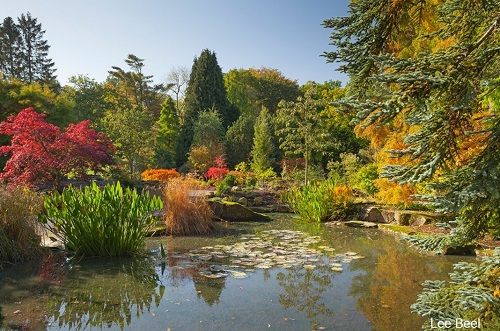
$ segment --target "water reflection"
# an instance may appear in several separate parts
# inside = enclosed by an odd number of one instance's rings
[[[321,325],[318,321],[318,316],[328,317],[333,316],[334,312],[326,304],[322,295],[327,289],[332,287],[332,279],[334,274],[327,265],[322,265],[312,270],[308,270],[301,267],[294,267],[284,272],[279,272],[277,275],[278,284],[282,287],[286,294],[280,294],[278,299],[280,304],[286,309],[293,308],[300,312],[305,312],[312,329],[316,329]]]
[[[72,270],[64,285],[52,287],[50,290],[48,303],[49,321],[60,328],[80,330],[96,327],[101,329],[105,327],[110,328],[116,324],[122,330],[131,323],[133,318],[138,318],[145,313],[150,311],[153,306],[158,307],[165,291],[165,286],[158,282],[159,278],[151,261],[147,259],[115,258],[111,259],[96,258],[94,259],[86,259],[72,265]]]
[[[171,237],[150,239],[148,244],[153,253],[146,259],[89,259],[68,262],[64,255],[54,255],[35,264],[24,264],[0,274],[0,305],[6,318],[5,324],[22,326],[27,330],[61,329],[66,330],[100,329],[193,330],[256,330],[268,328],[283,330],[329,329],[338,330],[417,330],[421,328],[422,318],[409,312],[409,308],[421,290],[420,285],[425,279],[446,279],[454,261],[446,257],[425,256],[396,241],[393,236],[377,230],[338,228],[297,223],[285,216],[272,223],[233,225],[229,236],[175,238]],[[219,268],[228,272],[226,278],[210,278],[210,268]],[[365,257],[350,261],[345,253],[351,251]],[[159,252],[160,242],[166,250],[164,258]],[[332,270],[332,263],[340,264],[336,271]]]

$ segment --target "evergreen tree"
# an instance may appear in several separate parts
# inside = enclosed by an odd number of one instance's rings
[[[248,115],[241,115],[236,122],[235,122],[227,129],[225,140],[225,147],[227,163],[230,168],[234,168],[234,166],[241,162],[246,162],[250,159],[250,155],[253,146],[254,128],[254,118]]]
[[[22,71],[20,77],[16,77],[28,83],[37,82],[52,84],[56,83],[55,69],[53,69],[54,63],[51,59],[48,58],[48,52],[50,47],[43,38],[45,32],[42,28],[41,23],[38,23],[36,18],[33,18],[29,12],[25,16],[23,13],[19,19],[18,17],[18,28],[22,37],[21,52],[21,65]]]
[[[112,66],[112,70],[108,71],[111,76],[117,79],[119,83],[123,85],[126,94],[130,101],[134,107],[141,107],[152,114],[154,119],[158,119],[162,101],[164,96],[165,88],[160,85],[152,85],[153,79],[152,81],[153,75],[147,75],[143,74],[144,60],[130,53],[125,61],[131,70],[127,71],[117,66]]]
[[[155,126],[157,133],[155,140],[155,151],[154,160],[157,167],[162,168],[169,168],[174,167],[175,146],[177,139],[179,127],[179,120],[173,99],[169,96],[165,100],[160,111],[160,116],[158,120],[155,124]]]
[[[417,242],[430,249],[440,249],[444,247],[462,245],[478,237],[490,228],[500,229],[500,135],[499,108],[488,99],[499,89],[498,76],[500,65],[499,29],[500,7],[497,1],[473,1],[451,0],[440,3],[435,11],[438,17],[436,26],[423,25],[425,10],[431,3],[424,0],[391,2],[380,0],[360,0],[350,4],[350,16],[330,19],[324,22],[325,27],[334,29],[330,38],[337,50],[325,54],[329,61],[338,61],[344,63],[339,69],[351,75],[349,96],[339,103],[359,110],[358,117],[364,127],[372,125],[382,126],[391,123],[395,118],[402,119],[409,128],[400,148],[391,150],[392,156],[406,162],[386,166],[383,175],[402,184],[433,182],[429,187],[445,195],[429,197],[439,211],[453,214],[457,218],[447,226],[454,228],[450,235],[419,238]],[[401,40],[412,46],[423,39],[429,43],[428,47],[409,55],[395,50],[401,50]]]
[[[272,142],[271,117],[266,107],[263,107],[258,118],[256,120],[254,130],[253,148],[251,154],[252,158],[251,165],[252,170],[256,173],[257,176],[261,175],[272,170],[274,166],[275,160],[273,157],[275,147]]]
[[[22,38],[18,27],[11,17],[6,17],[0,27],[0,72],[3,74],[4,78],[20,78],[22,66],[21,61],[21,54]]]
[[[226,128],[237,119],[238,115],[229,105],[226,96],[222,71],[217,61],[216,54],[206,49],[201,52],[200,58],[195,58],[194,60],[184,101],[184,121],[180,132],[176,155],[176,161],[178,166],[184,164],[187,159],[187,155],[191,146],[194,132],[193,126],[197,119],[200,112],[216,108],[220,115],[224,128]]]

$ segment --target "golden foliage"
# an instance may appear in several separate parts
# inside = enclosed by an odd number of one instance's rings
[[[192,196],[192,191],[198,189],[196,181],[183,178],[173,178],[164,189],[164,205],[165,207],[164,220],[168,233],[176,235],[196,235],[210,232],[214,227],[213,216],[213,212],[204,196]]]
[[[333,190],[334,196],[333,200],[334,202],[334,206],[342,206],[345,208],[354,201],[354,193],[352,189],[352,188],[345,186],[336,186]]]
[[[147,181],[159,181],[166,182],[170,179],[173,178],[180,177],[180,173],[179,173],[174,169],[149,169],[144,171],[141,175],[142,180]]]
[[[416,189],[413,185],[407,184],[401,185],[394,182],[390,182],[385,178],[380,178],[375,180],[376,185],[379,190],[375,196],[381,203],[395,205],[403,203],[406,207],[407,206],[414,202],[412,195],[416,193]]]

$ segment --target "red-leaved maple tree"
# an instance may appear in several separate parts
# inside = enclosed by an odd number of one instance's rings
[[[90,121],[83,121],[77,124],[70,124],[62,133],[60,128],[45,121],[46,115],[38,113],[31,107],[23,110],[16,115],[8,117],[6,121],[0,122],[0,134],[12,136],[10,145],[0,147],[0,155],[11,155],[10,159],[6,163],[4,170],[0,175],[0,179],[12,184],[33,186],[42,183],[50,183],[57,187],[65,176],[71,172],[76,178],[84,178],[87,170],[100,171],[102,167],[113,163],[112,154],[115,148],[109,138],[102,133],[97,132],[89,127]]]
[[[220,180],[224,178],[227,175],[228,171],[227,164],[223,158],[222,156],[217,156],[214,160],[215,167],[211,167],[207,170],[206,177],[210,179]]]

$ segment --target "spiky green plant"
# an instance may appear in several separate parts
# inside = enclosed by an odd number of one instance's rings
[[[301,187],[295,187],[282,194],[281,198],[288,203],[294,212],[300,215],[303,220],[315,222],[320,222],[326,220],[327,217],[331,215],[333,205],[333,201],[335,182],[332,180],[319,181],[321,182],[310,183]]]
[[[151,212],[163,208],[162,200],[158,197],[150,198],[148,193],[138,194],[136,190],[128,188],[123,189],[118,181],[101,188],[94,182],[89,186],[82,189],[71,187],[64,189],[62,193],[55,192],[44,199],[45,213],[41,215],[40,220],[54,233],[60,235],[64,242],[66,249],[73,251],[80,255],[91,256],[108,256],[131,255],[139,252],[143,245],[146,233],[154,227],[155,219]]]

